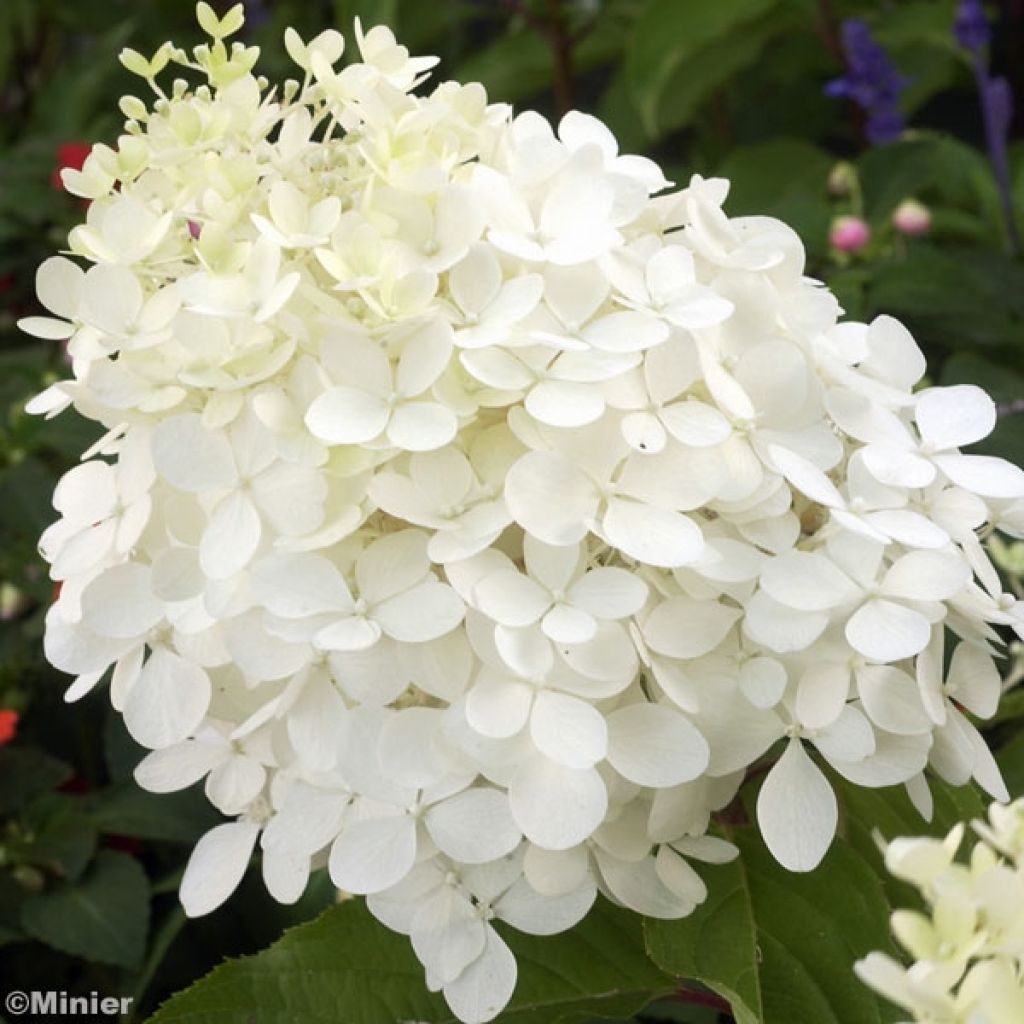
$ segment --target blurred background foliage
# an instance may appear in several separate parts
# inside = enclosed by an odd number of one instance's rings
[[[354,17],[391,26],[411,51],[441,55],[442,76],[484,82],[493,98],[557,117],[573,106],[605,118],[625,151],[653,155],[680,185],[694,172],[731,178],[730,212],[772,214],[792,224],[806,241],[809,274],[831,284],[854,319],[889,312],[907,321],[927,353],[932,381],[979,383],[993,393],[1004,415],[983,449],[1024,463],[1024,275],[1015,225],[1024,203],[1024,1],[986,4],[991,36],[983,47],[954,32],[957,0],[247,0],[245,39],[262,47],[260,70],[274,81],[292,73],[280,37],[289,24],[307,38],[332,25],[349,34]],[[36,552],[37,537],[54,516],[49,499],[55,480],[89,443],[93,428],[70,415],[45,424],[23,414],[24,400],[66,369],[59,343],[34,341],[16,331],[16,318],[34,313],[33,278],[36,265],[62,246],[83,205],[59,189],[59,167],[80,165],[92,141],[114,142],[123,127],[116,100],[135,83],[114,58],[123,45],[151,53],[168,37],[185,46],[198,41],[192,0],[3,0],[0,9],[0,698],[0,977],[33,987],[134,996],[134,1020],[142,1020],[164,998],[230,955],[258,949],[332,900],[326,884],[314,885],[296,908],[279,908],[252,878],[228,906],[200,922],[185,922],[174,895],[189,849],[215,816],[200,792],[158,797],[137,790],[130,773],[141,754],[99,693],[67,712],[61,698],[64,683],[41,660],[42,621],[53,591]],[[1012,793],[1024,793],[1023,703],[1012,696],[993,728]],[[693,991],[649,1011],[644,1020],[729,1021],[715,998]],[[880,88],[892,131],[882,143],[871,119]],[[875,50],[851,38],[849,18],[866,25]],[[978,92],[1005,76],[1004,90],[983,108]],[[1021,551],[1002,551],[1003,568],[1024,569]]]

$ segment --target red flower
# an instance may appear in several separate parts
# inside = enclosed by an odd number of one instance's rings
[[[16,710],[10,709],[0,709],[0,745],[6,744],[15,738],[20,715]]]
[[[68,142],[62,144],[57,148],[56,157],[56,165],[51,176],[51,186],[58,191],[64,191],[60,173],[64,168],[81,169],[92,148],[91,144],[80,142]]]

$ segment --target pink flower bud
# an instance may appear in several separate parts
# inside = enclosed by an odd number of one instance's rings
[[[920,236],[929,232],[931,225],[931,214],[929,209],[921,203],[914,199],[904,199],[892,214],[892,223],[899,232],[908,236]]]
[[[837,250],[850,253],[858,251],[869,243],[871,235],[870,227],[863,219],[853,216],[841,216],[834,220],[830,229],[829,240],[832,247]]]

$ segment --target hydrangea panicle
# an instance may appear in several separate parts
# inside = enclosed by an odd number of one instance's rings
[[[890,920],[894,936],[914,962],[909,968],[884,952],[871,952],[854,967],[863,982],[912,1014],[914,1020],[950,1024],[977,1022],[1011,1024],[1024,1018],[1024,927],[1024,800],[1007,805],[991,804],[987,821],[975,821],[972,826],[978,837],[965,864],[955,858],[964,841],[964,825],[957,825],[944,839],[896,838],[885,847],[886,866],[892,874],[918,889],[928,912],[897,910]]]
[[[198,5],[208,44],[121,57],[157,98],[124,97],[125,131],[114,146],[98,146],[64,184],[91,202],[64,255],[39,267],[38,296],[49,314],[22,321],[28,333],[66,342],[73,371],[28,406],[50,417],[71,406],[107,430],[53,493],[58,518],[40,542],[61,593],[48,614],[45,649],[77,700],[109,676],[109,697],[148,754],[135,771],[140,786],[167,793],[199,782],[226,818],[196,844],[180,889],[187,914],[206,914],[228,899],[258,846],[268,891],[289,904],[321,867],[388,926],[409,936],[431,986],[467,1024],[495,1018],[515,989],[516,961],[492,922],[545,936],[574,926],[599,894],[650,917],[683,917],[707,896],[695,863],[729,860],[736,848],[707,832],[711,815],[731,803],[751,763],[778,748],[756,804],[771,852],[791,870],[813,870],[834,837],[837,801],[821,765],[864,787],[904,784],[924,807],[926,770],[1006,796],[996,765],[965,711],[991,716],[998,698],[999,626],[1024,631],[1020,603],[1003,593],[978,534],[989,523],[1024,536],[1024,472],[998,459],[960,452],[993,429],[993,403],[977,387],[920,388],[925,362],[909,332],[890,317],[844,323],[836,298],[805,274],[801,240],[778,220],[726,215],[727,181],[697,177],[675,190],[650,160],[624,153],[597,119],[575,111],[556,124],[488,101],[481,85],[426,84],[435,59],[411,56],[386,27],[356,28],[352,63],[339,32],[284,37],[298,77],[275,88],[254,74],[256,50],[228,40],[242,24],[240,6],[221,17]],[[163,90],[158,77],[172,64],[200,81]]]

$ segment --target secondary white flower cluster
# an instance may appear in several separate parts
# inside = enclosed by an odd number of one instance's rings
[[[259,842],[266,886],[279,901],[297,900],[312,869],[326,865],[340,890],[367,894],[374,915],[410,937],[429,979],[464,1022],[490,1020],[513,992],[516,963],[491,921],[543,935],[572,927],[598,892],[647,916],[685,916],[706,894],[690,860],[725,860],[735,849],[705,833],[711,813],[730,802],[750,765],[785,741],[756,806],[766,843],[786,867],[809,871],[823,856],[836,829],[836,797],[816,759],[866,787],[906,783],[922,809],[929,800],[924,768],[1004,794],[995,763],[963,709],[989,716],[999,697],[996,625],[1020,627],[1021,607],[1002,590],[977,533],[991,523],[1022,536],[1024,472],[999,460],[957,452],[992,430],[994,404],[975,387],[918,390],[925,363],[909,333],[891,318],[843,324],[835,297],[806,276],[800,240],[775,219],[725,215],[726,181],[696,178],[676,192],[649,159],[623,155],[600,121],[572,112],[558,124],[487,103],[482,86],[447,83],[415,96],[434,59],[412,57],[383,26],[355,34],[361,61],[340,68],[342,36],[284,39],[303,76],[273,89],[252,74],[256,51],[222,41],[241,26],[240,7],[219,20],[201,3],[200,21],[213,40],[189,57],[168,43],[151,59],[127,50],[121,59],[158,92],[152,107],[126,96],[127,133],[63,179],[91,205],[63,255],[39,268],[38,296],[56,318],[28,318],[26,331],[66,342],[75,372],[29,405],[51,415],[70,405],[109,431],[59,483],[42,549],[63,589],[47,620],[46,654],[75,679],[69,701],[111,674],[110,696],[136,740],[153,750],[136,771],[140,785],[161,793],[204,781],[211,802],[232,818],[199,841],[181,887],[187,913],[204,914],[229,897]],[[156,83],[169,61],[205,75],[209,84]],[[944,675],[943,636],[958,640]]]
[[[975,843],[966,864],[953,860],[963,841],[964,827],[958,824],[945,839],[900,838],[889,843],[884,856],[890,873],[919,889],[929,913],[901,909],[893,914],[891,924],[897,940],[916,962],[907,968],[885,953],[873,952],[854,966],[864,982],[926,1024],[1017,1024],[1024,1019],[1024,799],[1008,805],[991,804],[987,822],[972,823],[981,840]]]

